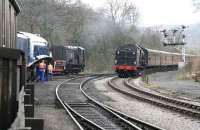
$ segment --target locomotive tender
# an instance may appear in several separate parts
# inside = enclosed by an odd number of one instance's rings
[[[83,47],[77,46],[68,46],[56,45],[51,47],[52,56],[54,61],[54,68],[53,73],[56,74],[64,73],[66,74],[70,73],[74,73],[76,74],[81,72],[84,71],[85,63],[85,49]]]
[[[149,49],[144,48],[139,45],[135,43],[136,44],[127,44],[119,47],[116,52],[115,57],[115,66],[113,66],[113,68],[119,76],[120,77],[126,77],[131,76],[140,75],[143,70],[147,68],[147,69],[150,68],[178,68],[179,63],[182,62],[182,58],[181,54],[155,50]],[[186,57],[187,61],[191,60],[189,59],[196,56],[188,55]]]

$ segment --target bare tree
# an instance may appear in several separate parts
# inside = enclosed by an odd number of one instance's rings
[[[107,8],[105,10],[105,15],[106,15],[111,18],[111,19],[114,24],[118,23],[123,24],[127,23],[130,24],[135,24],[137,19],[138,14],[136,6],[129,0],[120,1],[118,0],[107,0]]]

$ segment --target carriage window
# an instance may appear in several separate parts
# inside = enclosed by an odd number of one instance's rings
[[[49,54],[48,51],[48,47],[46,46],[34,46],[34,56],[43,55],[48,55]]]

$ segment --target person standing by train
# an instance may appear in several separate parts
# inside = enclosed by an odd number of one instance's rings
[[[45,74],[45,81],[48,81],[48,62],[44,62],[46,63]]]
[[[53,79],[53,65],[50,63],[49,62],[48,69],[48,75],[51,80]]]
[[[37,63],[35,68],[36,70],[36,81],[38,82],[40,79],[40,73],[39,64]]]
[[[40,77],[41,82],[42,81],[45,81],[45,77],[46,65],[43,59],[41,63],[39,63]]]

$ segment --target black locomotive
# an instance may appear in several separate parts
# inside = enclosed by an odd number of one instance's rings
[[[148,53],[146,49],[136,44],[125,44],[127,45],[120,46],[117,50],[115,56],[115,66],[113,66],[113,70],[114,68],[116,72],[120,77],[132,76],[137,75],[145,68],[148,63],[147,57]]]
[[[85,63],[85,49],[83,47],[77,46],[66,46],[58,45],[56,46],[52,46],[51,48],[52,56],[55,62],[58,61],[58,60],[61,61],[61,60],[66,62],[64,62],[65,64],[64,69],[64,73],[68,74],[69,73],[74,73],[76,74],[81,72],[84,71]],[[53,67],[56,69],[56,66]],[[55,65],[57,63],[54,63],[54,64]]]

